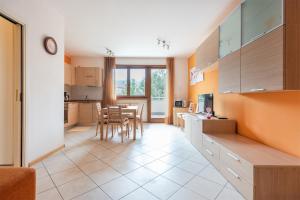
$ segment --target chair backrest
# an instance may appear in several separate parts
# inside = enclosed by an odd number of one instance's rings
[[[139,114],[142,119],[143,112],[144,104],[142,104],[141,109]]]
[[[101,117],[101,109],[102,111],[101,103],[99,102],[97,104],[96,102],[97,115],[99,121]]]
[[[122,120],[122,108],[119,106],[111,106],[113,107],[108,107],[108,121],[112,123],[114,122],[118,122]]]

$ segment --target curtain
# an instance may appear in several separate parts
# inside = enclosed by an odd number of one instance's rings
[[[115,58],[113,57],[105,57],[104,76],[104,81],[103,100],[103,105],[106,106],[111,105],[115,105],[116,103],[115,84],[115,67],[116,69]]]
[[[173,124],[173,112],[174,94],[174,59],[172,56],[171,58],[167,58],[167,64],[168,82],[168,111],[166,121],[167,124]]]

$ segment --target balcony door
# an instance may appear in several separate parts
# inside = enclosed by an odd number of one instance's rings
[[[151,80],[151,96],[150,100],[151,108],[151,122],[164,122],[166,117],[167,117],[168,106],[167,77],[167,71],[165,67],[161,67],[157,68],[151,68],[151,74],[150,72]]]

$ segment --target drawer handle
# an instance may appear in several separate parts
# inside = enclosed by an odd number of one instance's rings
[[[206,139],[206,141],[212,144],[214,144],[214,141],[210,140],[211,139]]]
[[[249,90],[252,92],[262,91],[266,91],[265,90],[264,88],[254,88]]]
[[[228,156],[235,160],[239,162],[241,160],[239,158],[230,153],[227,153]]]
[[[233,92],[230,90],[222,92],[225,94],[229,94]]]
[[[231,174],[237,179],[240,179],[240,176],[235,172],[231,169],[229,168],[227,168],[227,171]]]
[[[210,156],[214,156],[214,155],[210,150],[206,149],[206,151]]]

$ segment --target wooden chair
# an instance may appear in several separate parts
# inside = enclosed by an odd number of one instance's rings
[[[137,121],[140,125],[141,131],[141,135],[143,135],[143,119],[142,121],[143,111],[144,105],[143,103],[140,111],[140,113],[135,117],[137,117]]]
[[[141,109],[140,109],[138,114],[136,116],[137,124],[137,129],[139,124],[140,125],[141,131],[141,135],[143,135],[143,123],[142,119],[143,113],[144,104],[142,104]],[[134,119],[131,113],[129,116],[128,114],[128,117],[131,123],[131,128],[132,126],[132,124]]]
[[[125,132],[129,137],[129,122],[128,118],[123,115],[122,114],[122,108],[118,106],[119,107],[108,107],[108,116],[107,120],[106,135],[106,141],[108,137],[108,129],[110,124],[111,126],[112,132],[112,136],[113,138],[114,126],[115,124],[117,128],[119,125],[121,128],[121,136],[122,144],[124,140],[123,133],[124,133],[123,130],[124,126],[126,128],[126,132]]]
[[[103,120],[101,117],[102,107],[100,102],[98,102],[97,104],[96,102],[97,115],[97,119],[96,134],[97,137],[98,131],[100,129],[101,123],[101,121],[102,119],[104,124],[107,123],[107,115],[103,115]]]

